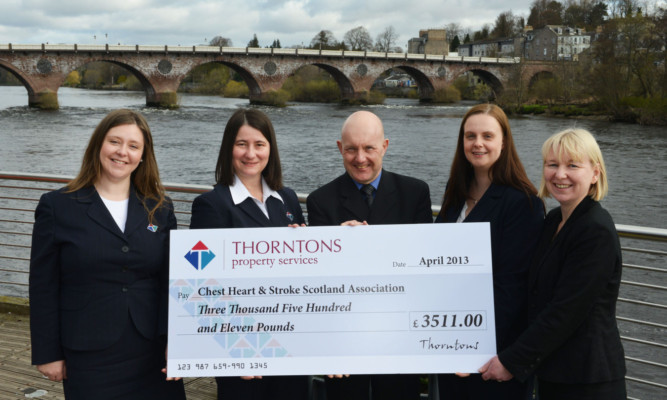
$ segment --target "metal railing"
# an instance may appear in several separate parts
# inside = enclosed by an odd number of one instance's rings
[[[617,309],[617,319],[626,354],[627,373],[626,378],[630,399],[667,398],[667,366],[664,362],[667,357],[667,269],[665,265],[667,229],[622,225],[616,225],[621,238],[624,261],[624,269]],[[34,210],[41,194],[63,186],[72,177],[0,172],[0,298],[27,298],[30,248]],[[166,188],[174,203],[179,229],[188,229],[191,203],[196,195],[210,190],[211,186],[164,183]],[[300,202],[305,205],[306,194],[298,194]],[[434,207],[434,215],[439,211],[439,207]]]

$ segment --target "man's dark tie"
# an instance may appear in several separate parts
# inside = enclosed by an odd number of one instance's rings
[[[369,207],[372,205],[374,199],[373,194],[375,190],[375,188],[370,184],[366,184],[361,187],[361,191],[365,194],[366,200],[367,203]]]

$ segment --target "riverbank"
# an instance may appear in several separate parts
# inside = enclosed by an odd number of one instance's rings
[[[610,114],[596,103],[578,104],[553,105],[533,104],[520,106],[514,113],[522,115],[542,115],[548,117],[557,117],[583,119],[597,120],[614,122],[631,123],[642,125],[663,126],[667,126],[667,100],[651,102],[639,102],[644,105],[641,107],[634,107],[628,106],[623,110],[619,110],[617,114]]]

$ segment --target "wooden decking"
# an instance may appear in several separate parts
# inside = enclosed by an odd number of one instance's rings
[[[6,400],[26,399],[26,394],[33,392],[36,399],[60,400],[64,399],[62,384],[49,381],[43,377],[30,363],[31,355],[28,316],[14,313],[2,312],[0,316],[0,400]],[[216,399],[216,385],[213,378],[190,378],[185,380],[185,387],[188,400],[203,400]],[[37,396],[36,390],[46,391],[44,395]]]

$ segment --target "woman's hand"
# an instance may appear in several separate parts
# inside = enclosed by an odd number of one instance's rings
[[[341,222],[341,226],[356,226],[363,225],[367,225],[369,224],[365,221],[361,222],[356,220],[349,220],[342,223]]]
[[[295,228],[302,227],[306,227],[306,225],[302,223],[302,224],[298,225],[300,224],[289,224],[288,227]]]
[[[43,374],[44,377],[52,381],[59,382],[67,378],[65,361],[63,360],[56,361],[44,364],[38,365],[36,367],[39,372]]]
[[[349,374],[338,374],[334,375],[327,375],[328,378],[341,378],[345,377],[346,378],[350,376]]]
[[[166,380],[169,381],[177,381],[183,379],[180,377],[167,377]],[[168,359],[168,347],[166,347],[165,350],[165,360]],[[165,367],[161,369],[161,372],[165,374],[165,375],[167,374],[167,370],[166,365]]]
[[[507,381],[512,379],[513,375],[503,366],[496,355],[478,370],[481,373],[484,380],[495,380],[499,382]]]
[[[262,378],[262,376],[241,376],[240,378],[244,380],[263,379]]]

